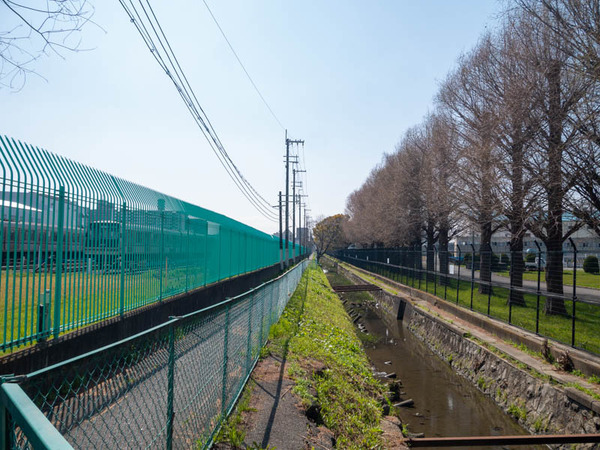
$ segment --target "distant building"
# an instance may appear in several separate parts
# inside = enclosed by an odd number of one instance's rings
[[[600,254],[600,237],[593,232],[591,228],[584,226],[570,236],[578,251],[578,265],[580,265],[585,257],[590,254]],[[459,249],[455,246],[459,246],[462,252],[472,252],[471,244],[473,244],[477,253],[479,251],[480,243],[480,233],[469,230],[454,237],[451,242],[451,248],[453,251]],[[500,254],[510,254],[510,241],[511,233],[505,229],[501,229],[492,235],[491,244],[493,253]],[[523,252],[536,252],[538,251],[535,241],[539,244],[544,253],[546,250],[544,243],[529,232],[525,232]],[[566,267],[573,266],[573,253],[574,249],[568,238],[563,244],[563,262]],[[575,224],[575,218],[566,215],[563,219],[563,227],[564,233]]]

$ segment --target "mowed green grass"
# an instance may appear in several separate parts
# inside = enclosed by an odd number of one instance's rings
[[[525,295],[526,306],[514,306],[510,309],[507,301],[510,289],[494,287],[492,295],[478,293],[479,283],[474,283],[472,306],[473,310],[487,315],[489,301],[489,316],[509,323],[510,313],[510,323],[536,333],[536,319],[539,310],[538,334],[570,345],[572,337],[572,316],[546,315],[544,311],[546,297],[540,296],[539,303],[536,295]],[[575,325],[575,346],[579,347],[594,353],[600,353],[600,305],[596,305],[576,302]],[[432,281],[426,282],[424,275],[420,282],[420,289],[443,298],[467,308],[471,308],[471,282],[461,280],[459,284],[456,279],[450,279],[445,291],[444,286],[439,284],[439,276],[436,284]],[[380,274],[409,286],[419,287],[419,280],[385,271]],[[567,311],[571,314],[573,305],[572,301],[566,300],[565,304]]]
[[[600,274],[595,274],[587,273],[582,270],[577,270],[576,279],[576,286],[600,289]],[[573,285],[573,270],[563,270],[563,284],[571,286]],[[537,281],[538,274],[537,271],[526,271],[523,275],[523,280]],[[493,272],[496,274],[507,278],[511,276],[507,270],[502,272]],[[545,275],[542,270],[540,281],[545,282]]]
[[[60,328],[61,334],[120,314],[122,301],[124,311],[128,311],[203,285],[204,272],[196,267],[191,268],[172,268],[167,270],[154,269],[125,274],[123,289],[121,289],[121,273],[107,273],[63,272],[61,280]],[[51,334],[54,329],[56,274],[43,272],[3,270],[0,274],[0,344],[8,347],[11,342],[16,343],[15,347],[36,341],[38,326],[38,307],[49,295],[50,305]],[[7,348],[4,352],[0,350],[0,355],[11,350]]]

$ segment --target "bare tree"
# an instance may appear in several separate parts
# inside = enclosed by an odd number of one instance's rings
[[[456,191],[462,205],[462,211],[469,221],[480,229],[480,293],[488,293],[491,288],[491,239],[493,234],[499,226],[500,204],[498,193],[498,174],[499,159],[495,143],[495,136],[498,131],[498,125],[496,119],[486,103],[481,101],[482,80],[488,68],[485,62],[489,49],[481,43],[474,51],[460,58],[458,67],[444,82],[438,95],[438,104],[457,124],[458,137],[457,144],[459,153],[458,166],[460,181]]]
[[[477,92],[479,106],[485,110],[494,126],[492,137],[497,155],[498,182],[496,190],[500,204],[501,213],[496,222],[511,233],[510,242],[511,263],[510,284],[518,289],[512,289],[508,301],[518,305],[525,305],[523,293],[519,288],[523,286],[523,240],[526,230],[526,225],[538,201],[539,189],[535,184],[528,161],[532,154],[533,139],[538,131],[540,121],[536,113],[538,109],[538,99],[530,94],[539,81],[539,76],[530,70],[528,58],[524,57],[523,41],[515,37],[514,28],[519,26],[521,16],[515,14],[505,21],[497,33],[485,35],[474,52],[473,62],[477,67],[478,81],[470,87]]]
[[[65,51],[81,51],[81,30],[86,23],[90,22],[94,12],[92,5],[86,0],[36,0],[28,2],[19,2],[12,0],[0,0],[0,15],[5,21],[6,29],[0,31],[0,85],[8,88],[17,90],[23,88],[28,75],[37,73],[33,70],[34,62],[43,56],[53,54],[62,58]]]
[[[449,241],[455,231],[458,217],[455,213],[458,203],[458,197],[454,194],[458,179],[456,175],[457,147],[457,133],[454,124],[449,116],[438,113],[429,115],[426,119],[424,124],[430,145],[430,154],[429,154],[433,192],[431,196],[432,204],[428,206],[435,216],[437,231],[437,238],[439,249],[440,273],[448,274],[448,249]],[[448,278],[442,277],[442,283],[446,283]]]
[[[578,127],[574,125],[577,111],[588,94],[593,83],[589,77],[583,77],[580,71],[572,69],[576,65],[573,56],[576,52],[572,40],[554,32],[553,28],[558,26],[553,16],[540,9],[534,14],[530,12],[515,30],[527,51],[523,56],[529,60],[528,66],[533,73],[539,75],[539,82],[532,88],[531,95],[539,100],[540,129],[535,138],[536,154],[531,160],[538,175],[538,184],[544,193],[543,201],[527,227],[544,242],[547,250],[546,278],[548,292],[556,295],[549,295],[546,302],[546,314],[567,314],[563,298],[563,241],[581,226],[577,223],[568,228],[563,225],[563,217],[569,196],[577,182],[579,173],[570,169],[572,157],[579,152],[582,137]]]

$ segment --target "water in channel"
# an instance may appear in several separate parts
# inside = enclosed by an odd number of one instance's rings
[[[394,372],[402,383],[402,400],[410,398],[415,401],[414,407],[401,409],[402,422],[407,424],[411,433],[424,433],[426,437],[513,435],[528,434],[511,417],[506,414],[490,399],[469,382],[453,372],[449,364],[443,361],[410,332],[401,322],[396,322],[387,327],[372,309],[364,308],[362,312],[364,325],[371,334],[381,338],[376,343],[365,345],[366,351],[376,370],[389,373]]]
[[[449,364],[438,357],[422,342],[411,333],[402,322],[394,320],[383,321],[375,310],[374,301],[363,302],[365,293],[341,295],[347,302],[347,306],[358,312],[361,316],[360,322],[373,337],[372,341],[365,344],[366,352],[374,367],[375,372],[395,373],[402,384],[401,393],[401,400],[414,399],[414,407],[401,408],[401,418],[411,433],[424,433],[425,437],[515,435],[528,434],[515,420],[506,414],[490,399],[469,382],[453,372]],[[500,449],[505,447],[479,447],[483,449],[495,448]]]

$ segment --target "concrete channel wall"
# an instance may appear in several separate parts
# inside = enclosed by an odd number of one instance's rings
[[[407,294],[396,295],[383,291],[373,293],[379,304],[379,308],[389,320],[399,319],[403,321],[413,333],[441,358],[449,363],[455,372],[469,380],[481,390],[492,398],[504,411],[518,419],[521,425],[534,434],[560,434],[597,433],[600,429],[600,402],[573,387],[565,387],[549,377],[530,370],[522,364],[504,359],[484,346],[475,341],[462,329],[444,319],[426,306],[420,306]],[[338,271],[354,283],[364,284],[366,280],[339,264]],[[370,277],[380,278],[369,272]],[[484,320],[478,316],[477,321]]]

